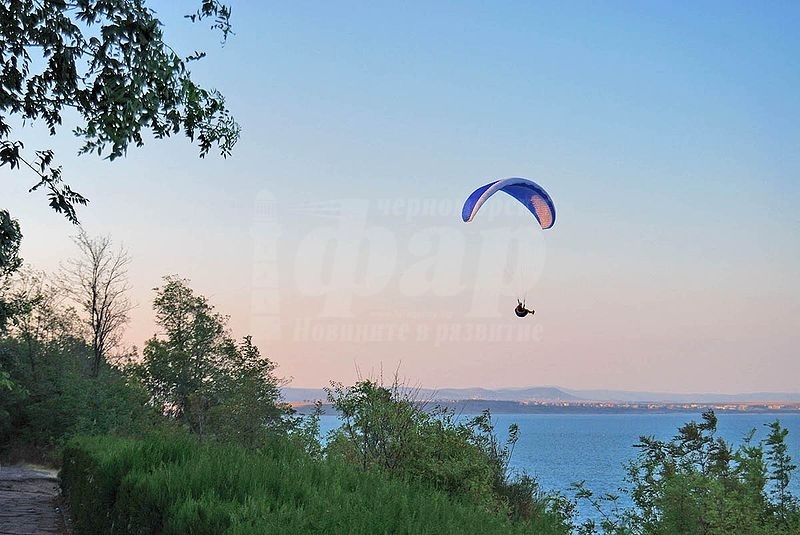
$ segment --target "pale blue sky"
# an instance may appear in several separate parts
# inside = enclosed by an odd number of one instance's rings
[[[122,240],[135,258],[131,273],[139,306],[128,341],[138,345],[154,331],[148,306],[161,274],[182,273],[230,315],[237,335],[250,331],[253,260],[252,207],[259,190],[271,191],[284,211],[282,245],[293,250],[310,230],[290,217],[292,204],[330,199],[366,199],[374,210],[379,199],[459,201],[480,184],[504,176],[528,176],[547,188],[559,208],[557,224],[546,235],[546,262],[533,294],[543,339],[532,345],[323,344],[286,339],[261,346],[299,386],[314,386],[378,369],[394,369],[400,360],[402,374],[427,386],[512,386],[558,384],[569,387],[723,391],[796,390],[800,334],[800,217],[796,208],[800,202],[800,5],[792,2],[527,2],[351,3],[233,1],[234,36],[220,49],[214,36],[165,12],[168,37],[184,52],[203,47],[210,56],[192,68],[198,81],[221,90],[244,130],[232,158],[197,160],[195,148],[179,139],[131,150],[128,159],[111,164],[74,156],[74,141],[32,139],[31,143],[55,144],[70,182],[93,201],[80,214],[88,231]],[[24,194],[28,178],[16,173],[7,205],[23,222],[25,259],[49,269],[69,252],[67,223],[48,211],[41,196]],[[355,299],[365,309],[447,310],[451,303],[435,296],[410,299],[392,284],[378,294]],[[418,230],[440,225],[467,233],[457,216],[419,222],[369,216],[403,240]],[[282,279],[282,308],[290,323],[298,316],[291,303],[303,301],[289,274]],[[395,278],[416,258],[402,245]]]

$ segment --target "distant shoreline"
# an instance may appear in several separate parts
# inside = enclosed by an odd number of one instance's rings
[[[800,413],[800,402],[746,402],[712,403],[637,402],[545,401],[538,402],[530,401],[525,402],[471,399],[469,400],[435,400],[423,402],[428,407],[446,407],[458,413],[478,413],[488,408],[493,414],[608,414],[619,413],[623,414],[636,413],[699,413],[710,409],[722,413]],[[313,410],[315,401],[296,401],[289,403],[301,414],[310,414]],[[322,407],[325,414],[331,414],[335,412],[331,404],[323,403]]]

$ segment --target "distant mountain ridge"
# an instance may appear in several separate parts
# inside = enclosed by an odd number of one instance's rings
[[[488,389],[479,387],[468,388],[408,389],[416,393],[414,397],[421,400],[442,401],[483,400],[498,401],[535,402],[608,402],[629,403],[642,402],[665,403],[705,403],[800,402],[800,393],[763,392],[730,394],[708,393],[680,393],[646,392],[596,389],[592,390],[570,389],[554,386],[538,386],[532,387]],[[283,392],[285,401],[299,403],[327,399],[325,391],[319,388],[284,387]]]

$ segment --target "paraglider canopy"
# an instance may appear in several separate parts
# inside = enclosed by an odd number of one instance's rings
[[[496,192],[502,191],[515,198],[527,208],[536,218],[543,230],[551,228],[555,222],[555,207],[553,201],[544,189],[533,181],[522,178],[506,178],[485,185],[477,189],[467,198],[462,209],[462,218],[464,222],[472,221],[483,204]]]

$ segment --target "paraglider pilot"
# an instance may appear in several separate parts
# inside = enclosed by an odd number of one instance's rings
[[[523,301],[518,300],[518,304],[515,310],[515,314],[519,317],[524,317],[528,314],[535,315],[535,310],[528,310],[525,305]]]

